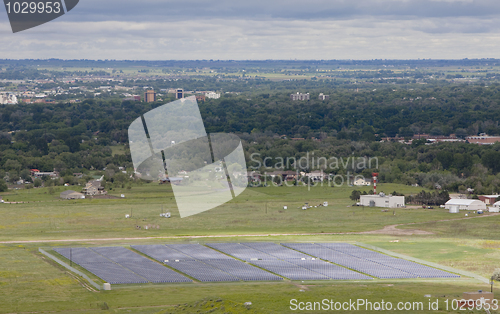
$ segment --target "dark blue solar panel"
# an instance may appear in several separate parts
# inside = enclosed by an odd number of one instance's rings
[[[139,276],[131,271],[126,269],[121,266],[114,263],[89,263],[80,265],[86,269],[100,278],[111,284],[120,284],[143,283],[149,282],[144,278]]]
[[[321,260],[302,260],[294,259],[292,260],[287,260],[288,262],[307,269],[324,275],[332,279],[341,280],[369,280],[374,279],[368,276],[359,273]]]
[[[282,278],[258,268],[244,263],[240,261],[234,260],[204,260],[204,264],[205,263],[219,269],[232,275],[244,281],[252,281],[275,280],[282,280]]]
[[[207,264],[200,261],[181,261],[177,262],[169,262],[165,264],[184,273],[200,281],[207,282],[215,282],[234,281],[238,281],[239,279],[229,274]]]
[[[60,254],[66,258],[78,264],[87,263],[108,263],[111,261],[92,251],[87,248],[56,248],[53,250]]]
[[[97,248],[75,248],[71,249],[71,254],[72,260],[100,278],[112,284],[136,283],[155,282],[190,282],[190,279],[179,274],[174,271],[152,261],[138,254],[123,247],[101,247]],[[64,249],[55,249],[62,255],[69,258],[70,248]]]
[[[182,282],[192,282],[192,280],[166,267],[156,263],[152,261],[147,260],[142,262],[123,262],[119,264],[124,267],[129,269],[135,273],[146,279],[150,282],[155,283]]]
[[[418,277],[427,278],[434,278],[459,277],[459,276],[427,266],[402,259],[393,257],[345,243],[321,243],[317,244],[305,243],[289,243],[284,245],[290,247],[332,262],[379,278],[414,278]]]
[[[364,259],[337,251],[333,251],[325,247],[314,244],[310,244],[308,245],[303,243],[299,245],[291,244],[283,244],[287,246],[299,249],[304,252],[332,262],[370,275],[376,277],[385,279],[392,278],[416,278],[416,276],[412,274]]]
[[[291,259],[311,259],[311,256],[298,252],[282,246],[278,244],[270,242],[257,242],[255,243],[241,243],[242,245],[261,251],[277,258],[286,260]]]
[[[112,261],[117,262],[140,262],[148,259],[126,248],[122,247],[96,247],[94,248],[89,248],[93,251],[103,256]]]
[[[209,265],[223,272],[230,274],[239,279],[246,281],[269,280],[281,280],[283,279],[272,274],[234,259],[224,254],[202,246],[198,244],[182,244],[180,245],[170,245],[166,246],[166,250],[182,250],[182,254],[188,257],[176,256],[179,262],[190,260],[203,262],[204,264],[196,264],[206,270],[212,270],[204,265]],[[166,260],[167,255],[162,255],[158,256],[158,252],[165,251],[157,246],[154,249],[147,246],[134,246],[134,248],[148,254],[156,254],[156,260]],[[181,268],[188,269],[194,274],[193,278],[201,278],[205,281],[230,281],[234,278],[220,278],[220,273],[216,273],[218,279],[213,279],[210,275],[204,276],[198,272],[193,272],[194,270],[184,265],[180,265]],[[174,258],[165,263],[173,267],[177,267],[177,263],[172,264],[169,262],[175,262]],[[194,255],[199,259],[195,260]]]
[[[192,260],[196,259],[164,245],[133,245],[132,248],[157,260],[161,262],[178,260],[181,261]]]
[[[412,275],[424,278],[458,278],[460,276],[447,272],[406,260],[394,257],[349,244],[340,245],[336,243],[322,243],[321,246],[327,247],[350,255],[368,260],[377,263],[402,271],[412,274]]]
[[[221,259],[232,260],[232,258],[226,255],[206,247],[199,244],[170,244],[166,246],[181,252],[194,258],[198,260],[217,259]]]
[[[277,258],[263,252],[238,243],[210,243],[206,245],[215,249],[238,258],[246,261],[255,260],[276,260]]]
[[[250,263],[292,280],[327,280],[330,279],[326,276],[321,274],[302,267],[296,265],[286,261],[278,260],[261,260],[257,261],[251,261]]]

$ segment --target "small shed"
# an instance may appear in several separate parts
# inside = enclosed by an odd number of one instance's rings
[[[459,210],[486,210],[486,204],[479,200],[473,199],[451,199],[445,203],[445,208],[449,210],[454,209],[458,207]]]
[[[493,212],[496,213],[500,212],[500,201],[498,201],[494,203],[492,207],[491,205],[489,208],[489,212]]]
[[[72,190],[68,190],[60,193],[60,197],[63,199],[84,199],[85,197],[85,195],[81,193]]]

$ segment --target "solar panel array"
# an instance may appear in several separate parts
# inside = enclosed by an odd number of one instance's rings
[[[274,260],[277,258],[263,252],[238,243],[210,243],[206,245],[220,251],[245,261],[258,260]]]
[[[80,264],[85,263],[83,264],[90,263],[109,263],[110,261],[102,256],[92,251],[87,248],[56,248],[53,250],[65,257],[80,265]]]
[[[146,279],[119,265],[114,263],[90,263],[86,264],[78,264],[98,277],[111,284],[124,284],[141,283],[145,283],[149,282]]]
[[[278,280],[282,280],[282,278],[270,273],[255,267],[239,261],[234,259],[230,260],[204,260],[205,263],[222,270],[226,272],[239,278],[244,281],[263,281]]]
[[[256,243],[212,243],[205,246],[198,244],[136,245],[132,248],[168,266],[203,282],[259,281],[282,280],[278,275],[293,280],[361,280],[374,279],[364,274],[383,279],[394,278],[456,278],[460,276],[448,272],[345,243],[288,243],[280,244],[265,242]],[[113,284],[183,282],[190,282],[190,279],[177,272],[124,247],[97,247],[95,248],[55,248],[54,251],[71,260],[107,282]],[[245,263],[230,256],[249,262]]]
[[[192,257],[198,260],[233,260],[233,258],[221,253],[206,247],[199,244],[170,244],[166,246],[176,250]]]
[[[459,276],[440,270],[409,261],[393,257],[345,243],[322,243],[318,244],[306,243],[287,243],[283,245],[317,257],[370,275],[375,277],[384,279],[397,278],[415,278],[419,277],[426,278],[455,278]]]
[[[182,261],[191,260],[195,260],[194,258],[164,245],[133,245],[130,247],[144,254],[149,256],[158,261],[163,263],[164,262],[172,260],[173,261],[177,260]]]
[[[296,265],[307,269],[324,275],[331,279],[340,280],[372,280],[373,278],[353,271],[340,266],[325,262],[321,260],[315,259],[317,260],[297,260],[287,261]]]
[[[230,274],[219,269],[211,266],[201,261],[193,260],[195,261],[189,261],[169,262],[165,263],[165,264],[182,272],[200,281],[205,282],[215,282],[236,281],[240,281],[237,277],[230,275]]]
[[[284,277],[288,278],[292,280],[328,280],[329,278],[317,272],[313,271],[307,269],[288,262],[287,261],[275,259],[276,260],[268,260],[252,261],[251,263],[265,269],[278,274]]]
[[[423,278],[459,278],[460,276],[444,271],[420,264],[410,261],[386,255],[363,248],[349,244],[340,245],[332,243],[326,243],[320,245],[354,256],[365,259],[400,270],[417,276]]]
[[[58,253],[71,260],[110,284],[146,283],[151,282],[155,283],[170,282],[190,282],[190,279],[176,272],[150,260],[138,254],[123,247],[101,247],[97,248],[59,248],[53,249]]]
[[[248,261],[252,264],[292,280],[317,280],[340,279],[373,279],[367,276],[339,266],[316,259],[311,256],[287,248],[275,243],[211,243],[207,245],[218,250],[241,259]]]
[[[156,245],[152,246],[144,245],[131,247],[151,257],[200,281],[209,282],[234,281],[282,280],[282,278],[255,267],[234,259],[226,255],[201,245],[197,244],[173,244],[169,245]]]
[[[280,259],[286,260],[291,259],[300,259],[304,258],[307,259],[311,259],[311,256],[290,249],[282,246],[278,244],[270,242],[259,242],[255,243],[242,243],[243,245],[265,253]]]
[[[123,247],[99,247],[90,249],[113,261],[129,269],[138,274],[150,282],[156,283],[171,282],[188,282],[192,281],[180,274],[148,259],[130,250]]]

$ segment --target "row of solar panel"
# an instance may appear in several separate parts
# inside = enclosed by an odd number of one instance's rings
[[[236,281],[241,280],[246,281],[269,280],[282,280],[283,278],[247,264],[219,252],[198,244],[174,244],[172,245],[142,245],[132,246],[132,248],[151,257],[200,281],[210,282],[219,281]]]
[[[214,249],[197,244],[144,245],[131,246],[132,248],[198,280],[207,282],[224,281],[282,280],[282,278],[243,262],[233,259],[230,255],[289,279],[296,280],[345,279],[373,279],[367,276],[345,268],[350,268],[379,278],[460,277],[450,273],[401,259],[392,257],[345,243],[328,243],[324,244],[302,243],[292,243],[280,245],[275,243],[212,243],[206,245]],[[103,247],[99,248],[60,248],[54,250],[85,268],[99,277],[113,284],[122,283],[166,282],[187,282],[191,280],[176,272],[123,247]],[[342,267],[323,261],[324,260],[343,266]]]
[[[245,281],[254,280],[281,280],[282,278],[234,259],[228,256],[198,244],[183,244],[185,245],[147,246],[132,246],[133,248],[158,260],[188,275],[201,281],[228,281],[240,279]],[[269,247],[276,255],[285,257],[293,256],[296,261],[287,262],[252,248],[248,246],[243,246],[245,250],[259,253],[268,263],[250,260],[251,264],[293,280],[350,279],[372,279],[372,278],[326,262],[318,260],[313,261],[311,257],[270,242]],[[228,243],[233,246],[241,246],[235,243]],[[212,270],[208,265],[213,267],[220,271]],[[179,252],[186,256],[180,255],[174,251]],[[228,277],[226,273],[235,277]],[[302,262],[297,265],[297,261]]]
[[[209,243],[208,246],[225,253],[250,262],[252,264],[292,280],[316,280],[339,279],[373,279],[370,277],[350,270],[321,260],[316,259],[310,256],[290,249],[274,243]]]
[[[310,243],[289,243],[283,245],[332,262],[382,279],[393,278],[458,278],[460,276],[406,260],[389,256],[353,245],[344,243],[320,243],[316,244]]]
[[[97,248],[56,248],[55,251],[91,272],[108,283],[115,284],[145,283],[149,282],[156,283],[189,282],[192,280],[174,271],[152,261],[123,247],[101,247]]]

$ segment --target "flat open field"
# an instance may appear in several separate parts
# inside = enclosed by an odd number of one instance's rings
[[[370,301],[421,302],[427,307],[429,298],[423,296],[430,293],[432,301],[439,300],[439,311],[420,310],[407,313],[457,313],[457,311],[446,311],[445,300],[460,298],[463,291],[489,290],[489,285],[471,277],[443,280],[374,280],[370,282],[358,281],[285,282],[157,284],[114,286],[112,291],[91,292],[65,270],[38,253],[38,247],[127,245],[136,244],[269,241],[280,242],[360,242],[472,273],[488,278],[495,268],[500,267],[500,235],[498,231],[500,216],[470,215],[473,219],[465,219],[463,214],[452,215],[443,209],[398,209],[385,212],[378,208],[352,207],[353,201],[348,198],[354,187],[284,187],[250,188],[233,201],[210,211],[183,219],[179,217],[169,185],[146,184],[128,189],[111,190],[110,194],[117,196],[124,193],[126,198],[64,201],[58,199],[60,191],[76,187],[58,188],[51,195],[48,189],[14,190],[2,194],[3,200],[24,202],[20,204],[0,204],[2,218],[0,225],[0,313],[46,312],[67,313],[102,313],[104,308],[113,313],[234,313],[292,313],[289,300],[320,301],[325,298],[340,301],[362,298]],[[422,189],[384,183],[379,189],[388,193],[395,191],[406,194],[417,193]],[[401,233],[386,234],[382,233],[367,234],[362,232],[375,231],[396,224]],[[300,206],[307,202],[311,205],[319,204],[328,200],[329,206],[301,210]],[[172,213],[172,219],[160,218],[161,208]],[[420,235],[412,229],[429,231]],[[244,306],[244,302],[253,302],[248,308]],[[132,218],[126,219],[125,214],[132,214]]]
[[[359,232],[377,230],[387,225],[430,222],[461,217],[451,215],[442,209],[397,209],[384,212],[379,208],[372,208],[351,206],[354,202],[348,198],[354,187],[273,187],[249,188],[241,195],[232,201],[212,210],[193,216],[180,219],[170,186],[151,183],[129,189],[112,190],[109,194],[117,196],[124,194],[125,198],[111,199],[59,200],[59,193],[65,189],[75,189],[70,187],[65,188],[57,187],[52,195],[45,189],[18,190],[4,194],[2,199],[17,202],[26,202],[21,204],[0,204],[0,211],[3,217],[0,223],[0,241],[14,241],[27,240],[141,237],[254,234],[278,233],[282,234]],[[381,186],[380,190],[389,193],[395,190],[404,194],[417,193],[421,189],[398,185],[387,184]],[[325,200],[329,203],[328,207],[313,207],[307,210],[300,209],[305,202],[312,206],[322,204]],[[487,234],[485,229],[477,228],[478,236],[485,232],[485,238],[498,239],[500,235]],[[161,210],[172,213],[172,218],[168,219],[160,217]],[[444,228],[441,235],[456,235],[456,231]],[[499,223],[500,217],[488,217],[488,223]],[[484,222],[482,218],[474,222],[480,224]],[[125,218],[126,214],[132,215],[130,219]],[[282,209],[286,205],[288,209]]]

